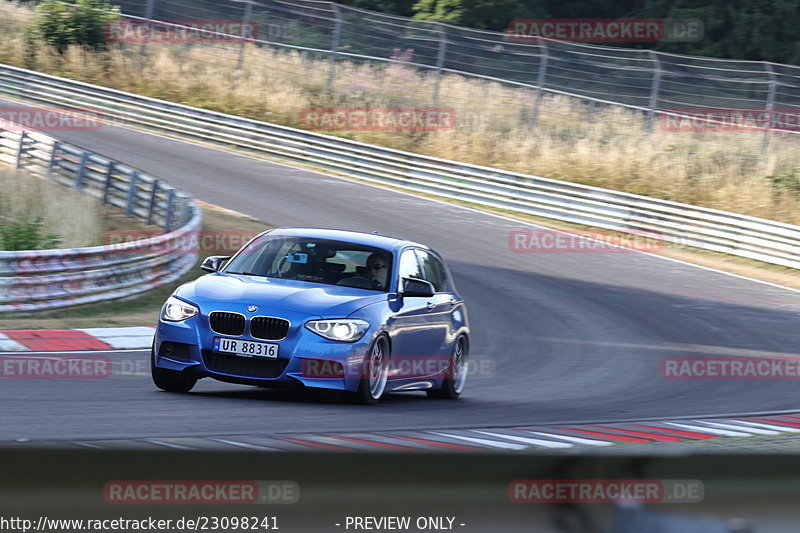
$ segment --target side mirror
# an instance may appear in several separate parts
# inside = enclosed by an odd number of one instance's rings
[[[218,272],[232,256],[209,256],[204,259],[201,265],[201,269],[207,272]]]
[[[404,278],[402,280],[402,290],[399,295],[402,297],[432,297],[435,292],[433,285],[427,281],[414,278]]]

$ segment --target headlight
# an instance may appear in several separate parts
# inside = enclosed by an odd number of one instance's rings
[[[346,342],[354,342],[361,338],[366,332],[369,327],[369,323],[363,320],[351,319],[330,319],[328,320],[313,320],[306,323],[305,327],[311,331],[325,338],[332,340]]]
[[[199,313],[199,309],[195,306],[187,303],[172,296],[170,296],[163,307],[161,318],[168,321],[182,321],[192,317]]]

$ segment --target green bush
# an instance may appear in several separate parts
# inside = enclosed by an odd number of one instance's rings
[[[119,19],[121,15],[119,6],[111,6],[107,0],[75,0],[70,3],[57,0],[46,0],[38,6],[36,13],[36,19],[29,36],[34,39],[39,39],[54,47],[63,54],[69,45],[82,45],[95,49],[104,49],[107,44],[105,29],[108,22]]]
[[[59,236],[54,234],[43,234],[42,229],[42,217],[37,217],[34,221],[24,222],[13,221],[0,225],[0,249],[7,251],[31,250],[52,249],[57,247],[61,240]]]

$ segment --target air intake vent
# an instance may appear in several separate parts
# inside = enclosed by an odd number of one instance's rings
[[[280,318],[268,317],[255,317],[251,319],[250,329],[250,333],[253,338],[269,340],[280,340],[286,337],[290,326],[289,321]]]
[[[165,341],[160,344],[160,355],[174,359],[187,360],[191,360],[190,349],[190,345],[182,343],[167,341]]]
[[[225,335],[240,336],[244,334],[245,328],[245,316],[237,313],[223,312],[215,312],[210,313],[209,317],[211,330],[216,333]]]
[[[206,368],[210,371],[216,373],[245,377],[260,378],[277,378],[283,373],[289,361],[286,359],[266,359],[257,357],[251,358],[237,356],[209,351],[202,352]]]

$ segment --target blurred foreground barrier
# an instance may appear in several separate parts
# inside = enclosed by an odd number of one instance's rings
[[[792,268],[800,268],[800,226],[568,182],[434,158],[182,105],[0,64],[0,94],[58,108],[85,108],[102,116],[105,122],[125,124],[183,138],[237,148],[275,158],[307,164],[338,174],[483,206],[635,234],[652,233],[667,242],[735,255]]]
[[[165,229],[165,233],[148,239],[81,248],[28,251],[0,251],[0,313],[39,311],[127,297],[176,280],[192,268],[198,257],[197,235],[201,225],[201,210],[193,200],[164,181],[82,148],[63,142],[43,133],[24,129],[5,122],[0,125],[0,162],[52,180],[98,198],[104,203],[122,208],[127,215]]]

